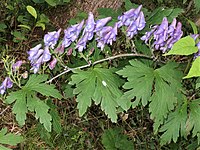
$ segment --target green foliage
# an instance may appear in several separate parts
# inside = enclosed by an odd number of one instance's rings
[[[26,8],[29,13],[36,19],[37,19],[37,13],[34,7],[28,5]]]
[[[189,118],[187,122],[186,127],[188,132],[192,130],[192,135],[193,137],[197,136],[198,140],[198,144],[200,144],[200,118],[199,120],[200,114],[200,99],[196,99],[198,100],[193,100],[189,105],[190,112],[189,114]]]
[[[76,70],[73,72],[76,73],[71,76],[72,80],[69,84],[75,85],[76,83],[76,87],[72,93],[77,94],[77,99],[76,99],[78,103],[77,107],[79,110],[79,115],[82,117],[87,110],[87,108],[91,106],[93,100],[95,103],[97,105],[101,103],[101,108],[111,120],[113,122],[117,122],[117,108],[122,105],[123,101],[119,103],[118,99],[122,94],[120,90],[118,88],[120,85],[120,80],[116,75],[115,76],[111,70],[111,69],[97,68],[93,68],[95,69],[90,69],[86,71]]]
[[[63,3],[67,3],[71,1],[69,0],[45,0],[45,3],[46,1],[49,5],[55,7],[53,6],[62,5]]]
[[[51,124],[52,118],[52,117],[49,113],[49,107],[45,102],[41,100],[37,97],[37,93],[39,93],[45,96],[50,96],[56,98],[61,99],[62,97],[58,91],[59,90],[56,90],[54,85],[48,85],[44,83],[41,83],[47,80],[47,75],[32,75],[28,81],[25,86],[24,86],[19,90],[15,92],[11,92],[9,96],[7,97],[6,102],[10,104],[14,102],[14,104],[12,109],[14,114],[16,114],[16,119],[21,126],[25,124],[26,116],[27,111],[35,112],[35,119],[39,119],[40,123],[44,125],[45,129],[50,132],[52,123]]]
[[[8,148],[7,148],[2,145],[1,144],[5,144],[14,146],[23,141],[23,138],[21,136],[10,133],[6,134],[7,132],[7,128],[4,128],[0,130],[0,148],[2,150],[12,150]]]
[[[198,13],[200,10],[200,1],[198,0],[194,0],[195,6]]]
[[[159,131],[162,132],[164,132],[162,136],[161,137],[161,145],[163,145],[167,143],[169,144],[171,141],[172,139],[174,143],[176,143],[180,133],[182,135],[180,136],[186,135],[186,129],[187,111],[187,103],[183,103],[185,104],[178,106],[175,111],[170,113],[167,120],[164,125],[163,125]]]
[[[171,8],[165,9],[161,7],[160,7],[156,9],[147,17],[146,22],[147,22],[147,26],[156,24],[160,24],[162,22],[163,18],[163,17],[167,17],[168,21],[171,22],[172,22],[173,18],[176,18],[179,14],[183,13],[183,9],[177,8]]]
[[[159,127],[167,116],[169,112],[170,111],[174,109],[174,105],[177,101],[177,97],[182,87],[181,83],[181,79],[182,75],[180,71],[177,70],[178,65],[175,63],[169,63],[160,68],[159,68],[155,70],[136,60],[131,60],[130,62],[131,66],[127,66],[121,70],[117,72],[118,74],[123,76],[124,77],[129,81],[124,84],[123,88],[127,90],[121,98],[121,102],[123,100],[127,100],[127,104],[124,109],[128,109],[131,105],[134,107],[138,106],[141,100],[142,105],[144,106],[149,102],[150,102],[149,106],[149,110],[151,114],[151,118],[154,119],[154,130],[156,133]],[[134,102],[130,101],[135,98]]]
[[[182,38],[175,43],[170,51],[166,54],[163,56],[170,55],[190,55],[197,52],[198,51],[198,47],[196,46],[195,45],[195,41],[191,36],[187,36],[187,37]]]
[[[188,75],[184,77],[184,79],[193,77],[197,77],[200,76],[200,57],[197,57],[193,62],[188,74],[186,74]]]
[[[134,148],[134,146],[132,142],[128,140],[128,136],[123,134],[122,133],[122,129],[118,128],[115,128],[111,129],[105,130],[102,136],[102,143],[106,150],[133,150]]]

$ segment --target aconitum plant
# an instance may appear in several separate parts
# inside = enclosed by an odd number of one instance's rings
[[[152,45],[155,49],[156,50],[160,50],[164,53],[168,50],[172,48],[173,44],[179,40],[182,36],[183,35],[183,31],[181,30],[182,26],[182,25],[179,21],[178,24],[176,19],[175,17],[170,25],[169,25],[168,21],[166,17],[164,17],[162,23],[159,25],[157,25],[153,26],[151,31],[144,33],[146,34],[142,37],[140,38],[147,44],[151,39],[152,36],[154,41]]]

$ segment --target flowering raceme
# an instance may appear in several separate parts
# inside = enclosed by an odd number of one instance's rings
[[[85,48],[86,50],[87,42],[93,39],[95,33],[96,35],[95,39],[97,42],[97,47],[101,48],[101,50],[103,50],[106,44],[112,45],[113,41],[116,41],[117,31],[121,26],[126,26],[127,28],[126,32],[128,37],[131,38],[138,33],[138,31],[143,29],[145,26],[145,21],[143,12],[141,10],[142,6],[141,4],[138,8],[134,9],[132,9],[126,12],[121,16],[118,17],[119,21],[118,22],[114,24],[114,27],[108,26],[105,25],[113,18],[109,17],[103,18],[96,21],[94,19],[94,15],[90,12],[86,21],[85,26],[84,24],[84,20],[78,24],[72,25],[66,29],[64,31],[64,36],[62,41],[60,45],[54,50],[55,54],[62,54],[64,53],[64,49],[70,46],[73,41],[74,43],[77,39],[77,41],[75,49],[78,49],[79,52],[82,52]],[[57,30],[59,31],[48,32],[44,37],[44,48],[42,48],[42,44],[39,44],[33,48],[31,48],[28,52],[29,56],[28,59],[30,60],[33,72],[36,73],[38,72],[41,65],[42,64],[51,60],[48,68],[53,69],[58,61],[54,57],[52,61],[51,59],[51,54],[49,50],[49,48],[54,49],[59,39],[61,31],[61,29]],[[73,49],[69,48],[67,54],[67,55],[71,55]],[[79,36],[82,31],[82,35],[79,39]],[[84,30],[83,28],[84,25]]]
[[[42,64],[45,62],[47,62],[51,59],[51,55],[49,51],[49,48],[46,46],[44,50],[42,48],[41,50],[42,46],[43,45],[39,44],[38,45],[28,51],[29,56],[28,58],[31,62],[31,66],[32,66],[31,70],[33,70],[35,74],[36,73],[38,72],[41,65]]]
[[[181,37],[183,35],[183,31],[181,30],[182,26],[182,25],[179,21],[177,24],[177,20],[174,18],[171,24],[168,27],[168,21],[166,17],[164,17],[162,22],[161,25],[157,25],[153,26],[151,31],[144,33],[146,34],[142,37],[141,38],[147,45],[147,43],[153,36],[154,41],[153,46],[156,50],[160,50],[164,53],[169,49],[171,49],[174,43],[178,41]]]
[[[126,34],[130,39],[134,37],[133,36],[137,34],[138,32],[138,31],[142,30],[145,26],[146,23],[145,20],[143,12],[141,11],[142,5],[139,6],[139,7],[135,9],[131,9],[123,14],[123,15],[118,17],[119,22],[118,23],[118,28],[119,28],[124,25],[125,26],[127,26]]]

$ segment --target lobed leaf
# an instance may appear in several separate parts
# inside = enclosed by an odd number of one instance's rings
[[[187,122],[186,127],[187,131],[191,131],[192,129],[192,135],[193,137],[197,136],[198,142],[199,145],[200,143],[200,118],[199,120],[200,116],[200,99],[195,99],[197,100],[193,100],[189,105],[190,112],[189,114],[189,118]]]
[[[101,108],[108,116],[111,120],[112,122],[116,122],[117,120],[117,114],[116,109],[124,102],[118,102],[118,98],[122,95],[121,91],[117,88],[120,86],[120,80],[116,75],[115,76],[111,70],[102,68],[95,68],[86,71],[76,70],[74,75],[72,75],[72,81],[69,83],[73,85],[76,84],[76,87],[72,93],[77,94],[77,100],[78,104],[77,107],[79,110],[79,115],[82,116],[87,110],[87,108],[91,106],[92,100],[94,101],[96,105],[100,104],[101,102]]]
[[[6,134],[7,132],[7,128],[4,128],[0,130],[0,144],[4,144],[10,145],[14,146],[23,141],[23,138],[21,136],[10,133]],[[11,150],[7,148],[1,145],[0,145],[0,149],[3,150]]]
[[[174,112],[170,113],[167,120],[165,124],[161,127],[160,132],[164,132],[161,137],[161,145],[168,144],[173,140],[174,143],[176,143],[180,133],[182,134],[180,135],[185,135],[186,127],[185,129],[187,117],[187,104],[183,104],[183,105],[178,107]]]

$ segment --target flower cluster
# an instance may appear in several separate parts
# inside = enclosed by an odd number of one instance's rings
[[[117,22],[114,27],[108,26],[102,28],[102,31],[101,29],[98,33],[97,31],[97,35],[98,37],[96,39],[98,43],[97,46],[98,47],[100,47],[102,51],[103,49],[105,45],[105,44],[109,44],[112,45],[112,42],[115,41],[116,41],[117,29]]]
[[[38,72],[41,65],[42,64],[49,61],[51,59],[51,55],[49,51],[49,47],[47,45],[43,51],[42,47],[42,44],[39,44],[33,48],[30,49],[30,51],[28,51],[29,56],[28,59],[30,60],[32,68],[30,69],[34,71],[34,73],[37,73]]]
[[[10,79],[9,77],[6,77],[4,81],[2,83],[0,87],[0,94],[4,95],[3,94],[5,93],[6,89],[11,88],[12,88],[13,84],[13,83]]]
[[[126,32],[127,36],[131,39],[135,35],[139,32],[138,31],[142,30],[145,26],[146,23],[145,20],[143,12],[141,11],[142,5],[139,6],[139,7],[135,9],[131,9],[123,14],[123,15],[118,17],[119,22],[118,23],[118,27],[120,27],[124,25],[125,26],[127,26],[127,28]]]
[[[156,50],[160,50],[164,53],[169,49],[171,49],[174,43],[178,41],[181,37],[183,35],[183,31],[181,30],[182,26],[182,25],[179,21],[178,24],[176,19],[173,19],[172,23],[168,26],[168,21],[166,17],[164,17],[162,22],[161,25],[157,25],[153,26],[151,31],[145,33],[145,35],[141,38],[147,45],[147,42],[151,39],[152,35],[154,40],[153,46]]]
[[[76,48],[80,52],[81,52],[85,49],[86,49],[87,42],[93,39],[93,37],[97,42],[97,47],[101,48],[102,51],[107,43],[108,44],[112,45],[113,41],[116,41],[117,31],[119,27],[123,26],[123,25],[127,27],[127,35],[130,39],[131,38],[138,33],[138,31],[143,29],[145,26],[145,21],[143,12],[141,10],[142,6],[141,4],[138,8],[134,9],[132,9],[126,12],[121,16],[118,17],[119,21],[119,22],[115,23],[114,27],[110,26],[106,26],[106,24],[113,18],[109,17],[104,18],[96,21],[94,19],[94,15],[90,12],[84,26],[84,20],[78,24],[72,25],[66,29],[64,31],[64,36],[62,42],[55,49],[54,48],[56,45],[60,36],[61,28],[57,31],[49,32],[44,36],[44,49],[43,49],[41,44],[39,44],[33,48],[31,48],[28,52],[29,56],[28,59],[30,60],[33,72],[36,73],[38,72],[41,65],[42,64],[51,60],[49,64],[49,68],[52,69],[54,68],[57,62],[57,59],[51,57],[51,54],[49,49],[53,49],[55,53],[62,54],[64,53],[64,49],[70,46],[72,42],[76,42],[75,50]],[[66,55],[68,55],[72,53],[72,49],[70,47]],[[96,37],[94,38],[94,37],[96,33]],[[80,36],[81,31],[82,35]]]

